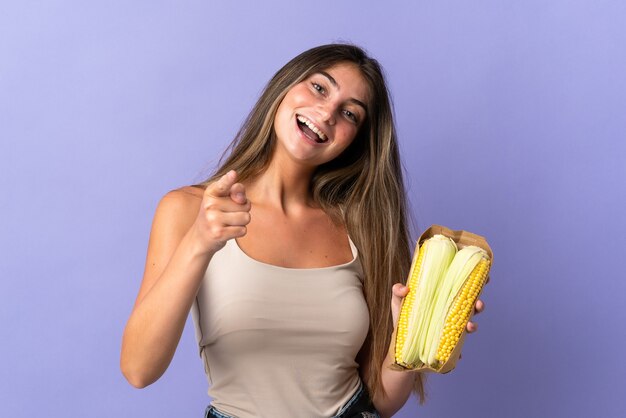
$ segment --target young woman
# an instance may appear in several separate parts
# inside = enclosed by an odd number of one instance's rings
[[[230,153],[214,175],[203,183],[167,192],[158,205],[152,226],[143,281],[124,334],[120,368],[132,386],[145,387],[160,378],[171,361],[190,310],[193,316],[200,353],[210,385],[209,394],[213,399],[206,412],[206,417],[308,417],[391,416],[402,407],[413,390],[424,401],[424,376],[417,372],[395,372],[386,367],[394,360],[387,354],[402,299],[409,289],[401,284],[407,278],[413,244],[408,235],[405,193],[390,100],[380,65],[354,45],[334,44],[313,48],[294,58],[273,76],[231,146]],[[476,324],[468,323],[468,331],[475,331]],[[479,300],[476,312],[484,307]]]

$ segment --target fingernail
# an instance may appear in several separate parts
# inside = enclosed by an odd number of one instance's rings
[[[236,192],[236,197],[240,200],[245,200],[245,195],[243,193],[239,192],[237,194]]]
[[[231,180],[233,179],[235,175],[235,171],[234,170],[230,170],[227,174],[227,175]]]

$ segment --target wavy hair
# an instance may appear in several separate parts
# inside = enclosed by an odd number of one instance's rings
[[[218,168],[212,176],[199,184],[206,186],[232,169],[237,170],[240,182],[255,177],[268,167],[276,141],[273,126],[277,108],[291,87],[317,72],[341,63],[352,63],[359,69],[369,85],[370,99],[367,118],[352,143],[335,159],[317,167],[312,177],[310,188],[314,200],[333,220],[344,225],[358,250],[364,273],[364,294],[370,315],[370,328],[362,350],[370,372],[366,384],[373,398],[380,390],[386,396],[381,379],[381,366],[388,352],[393,326],[390,303],[390,292],[393,284],[404,280],[408,274],[411,257],[405,191],[391,103],[382,68],[376,60],[370,57],[358,46],[347,44],[329,44],[310,49],[293,58],[272,77],[234,139],[221,157]],[[425,376],[419,373],[413,389],[422,404],[425,400]]]

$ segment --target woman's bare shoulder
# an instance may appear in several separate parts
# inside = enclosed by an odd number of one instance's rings
[[[183,186],[179,188],[170,191],[167,195],[173,195],[180,199],[185,200],[192,198],[191,200],[195,200],[200,199],[201,201],[204,192],[207,186],[197,185],[191,185],[189,186]]]
[[[177,206],[198,206],[203,198],[204,188],[193,186],[184,186],[179,188],[171,190],[165,194],[161,200],[164,201],[169,201],[168,203],[174,204]]]
[[[186,228],[193,222],[199,210],[204,191],[204,187],[192,186],[184,186],[179,188],[171,190],[164,195],[159,202],[155,216],[172,219],[178,219],[178,223],[183,224]]]

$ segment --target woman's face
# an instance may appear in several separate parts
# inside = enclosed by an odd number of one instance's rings
[[[367,117],[367,105],[369,101],[369,87],[359,69],[352,63],[341,63],[327,69],[316,72],[290,89],[279,106],[274,121],[274,128],[277,139],[276,152],[286,153],[290,158],[306,165],[317,166],[335,158],[351,144]]]

